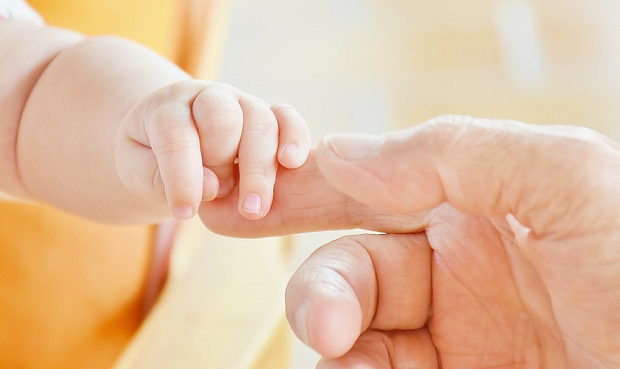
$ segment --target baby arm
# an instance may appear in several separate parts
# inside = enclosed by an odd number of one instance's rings
[[[297,167],[305,161],[310,143],[307,127],[295,110],[286,106],[271,107],[259,99],[226,85],[195,81],[177,67],[145,48],[125,40],[112,37],[85,38],[72,32],[18,21],[0,22],[0,76],[9,82],[0,86],[0,108],[4,113],[0,119],[1,138],[0,147],[0,191],[19,198],[42,201],[81,216],[101,221],[119,223],[154,223],[175,214],[181,218],[193,216],[203,200],[226,195],[235,184],[235,158],[239,159],[239,210],[250,219],[263,217],[269,210],[278,162],[287,167]]]

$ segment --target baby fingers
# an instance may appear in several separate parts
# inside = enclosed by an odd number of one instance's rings
[[[156,91],[134,107],[124,119],[122,134],[116,148],[117,170],[121,180],[131,192],[151,204],[153,211],[160,212],[163,204],[167,202],[168,207],[177,218],[186,219],[193,217],[203,200],[210,200],[216,197],[219,189],[218,177],[214,171],[203,166],[203,162],[199,132],[194,120],[191,107],[196,98],[205,87],[205,82],[186,81],[173,84]]]
[[[165,199],[177,218],[186,219],[194,216],[203,201],[210,201],[217,197],[226,197],[235,187],[237,177],[239,190],[238,210],[246,219],[260,219],[269,212],[273,199],[273,190],[279,163],[286,168],[299,168],[307,159],[310,147],[310,136],[304,120],[295,109],[286,105],[270,106],[262,100],[225,84],[196,81],[186,81],[173,84],[157,91],[134,107],[124,120],[122,137],[117,148],[117,168],[122,181],[131,191],[154,204],[163,204]],[[238,178],[236,174],[236,160],[238,160]]]
[[[271,107],[279,126],[279,139],[278,160],[281,165],[287,168],[292,169],[297,168],[304,164],[308,157],[311,144],[310,133],[307,125],[305,121],[296,109],[288,105],[282,104],[278,104]]]
[[[219,190],[216,197],[224,197],[230,193],[235,185],[235,168],[234,163],[238,153],[238,149],[243,127],[243,114],[237,98],[231,92],[221,88],[206,88],[199,93],[192,105],[192,113],[198,132],[202,154],[202,165],[215,173],[219,180]],[[203,200],[210,200],[213,198],[203,198]]]
[[[217,188],[217,178],[211,172],[203,170],[199,136],[196,128],[192,121],[189,108],[185,109],[180,105],[169,103],[164,103],[157,108],[147,121],[146,132],[154,155],[155,155],[168,204],[173,210],[175,217],[182,219],[189,219],[195,214],[203,197],[203,189]],[[203,184],[209,182],[215,181],[214,185]],[[153,179],[158,182],[158,177]]]
[[[248,219],[260,219],[268,213],[273,199],[273,189],[275,182],[278,163],[276,159],[277,155],[279,134],[278,123],[269,106],[263,101],[251,95],[244,95],[238,100],[243,112],[243,129],[239,146],[239,212]]]

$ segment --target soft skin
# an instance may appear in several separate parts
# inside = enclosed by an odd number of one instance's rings
[[[304,121],[296,110],[286,105],[271,106],[258,98],[224,84],[193,80],[176,66],[144,47],[123,39],[112,37],[87,38],[66,30],[38,25],[30,21],[14,20],[0,22],[0,144],[0,194],[3,198],[44,202],[77,215],[98,221],[122,224],[148,224],[161,221],[172,216],[183,219],[192,217],[204,201],[227,196],[238,183],[241,193],[237,209],[248,219],[260,219],[270,210],[277,167],[296,168],[305,162],[310,146],[310,136]]]
[[[299,338],[324,356],[318,368],[571,368],[575,369],[620,368],[620,147],[614,141],[583,127],[535,126],[516,122],[451,116],[441,117],[414,128],[378,136],[336,135],[325,137],[310,160],[298,173],[283,177],[276,187],[278,199],[271,214],[257,224],[263,234],[365,226],[388,234],[344,237],[320,248],[300,267],[289,283],[286,296],[288,319]],[[205,208],[201,217],[209,226],[231,235],[250,236],[254,230],[241,227],[249,222],[229,210],[225,223],[213,216],[216,209]],[[307,177],[320,178],[311,183],[298,175],[305,172]],[[306,194],[311,191],[322,194],[320,201]],[[214,206],[233,206],[219,200]]]

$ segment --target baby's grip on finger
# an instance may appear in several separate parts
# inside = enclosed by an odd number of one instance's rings
[[[271,107],[277,121],[279,129],[279,137],[278,160],[281,165],[287,168],[292,169],[297,168],[304,164],[308,157],[311,144],[310,132],[305,121],[296,109],[286,104],[278,104]]]
[[[188,219],[194,216],[201,201],[203,189],[203,182],[207,179],[203,170],[199,138],[198,133],[191,118],[191,113],[189,109],[181,109],[172,104],[163,104],[156,109],[147,120],[146,131],[154,154],[157,160],[168,203],[172,209],[174,216],[180,219]]]
[[[251,95],[245,95],[240,98],[239,103],[243,112],[243,130],[239,150],[239,211],[246,219],[260,219],[268,213],[273,199],[273,191],[278,164],[276,159],[278,147],[278,125],[275,117],[269,106],[263,101]]]
[[[221,198],[227,196],[235,186],[235,168],[234,163],[238,153],[238,149],[243,127],[243,114],[237,98],[234,94],[221,88],[205,88],[198,95],[192,104],[192,112],[199,136],[202,154],[202,164],[213,172],[219,180],[219,190],[216,196]],[[203,197],[206,202],[208,199]]]

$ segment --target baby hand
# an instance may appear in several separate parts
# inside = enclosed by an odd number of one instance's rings
[[[307,160],[310,146],[309,131],[302,117],[294,108],[284,105],[269,106],[266,102],[226,84],[197,81],[185,81],[170,85],[156,91],[134,106],[124,118],[115,149],[115,157],[118,175],[126,187],[137,196],[156,207],[153,211],[172,213],[179,219],[188,219],[194,216],[202,202],[227,196],[236,185],[236,165],[238,160],[239,211],[247,219],[260,219],[267,214],[271,206],[278,163],[287,168],[297,168]]]

